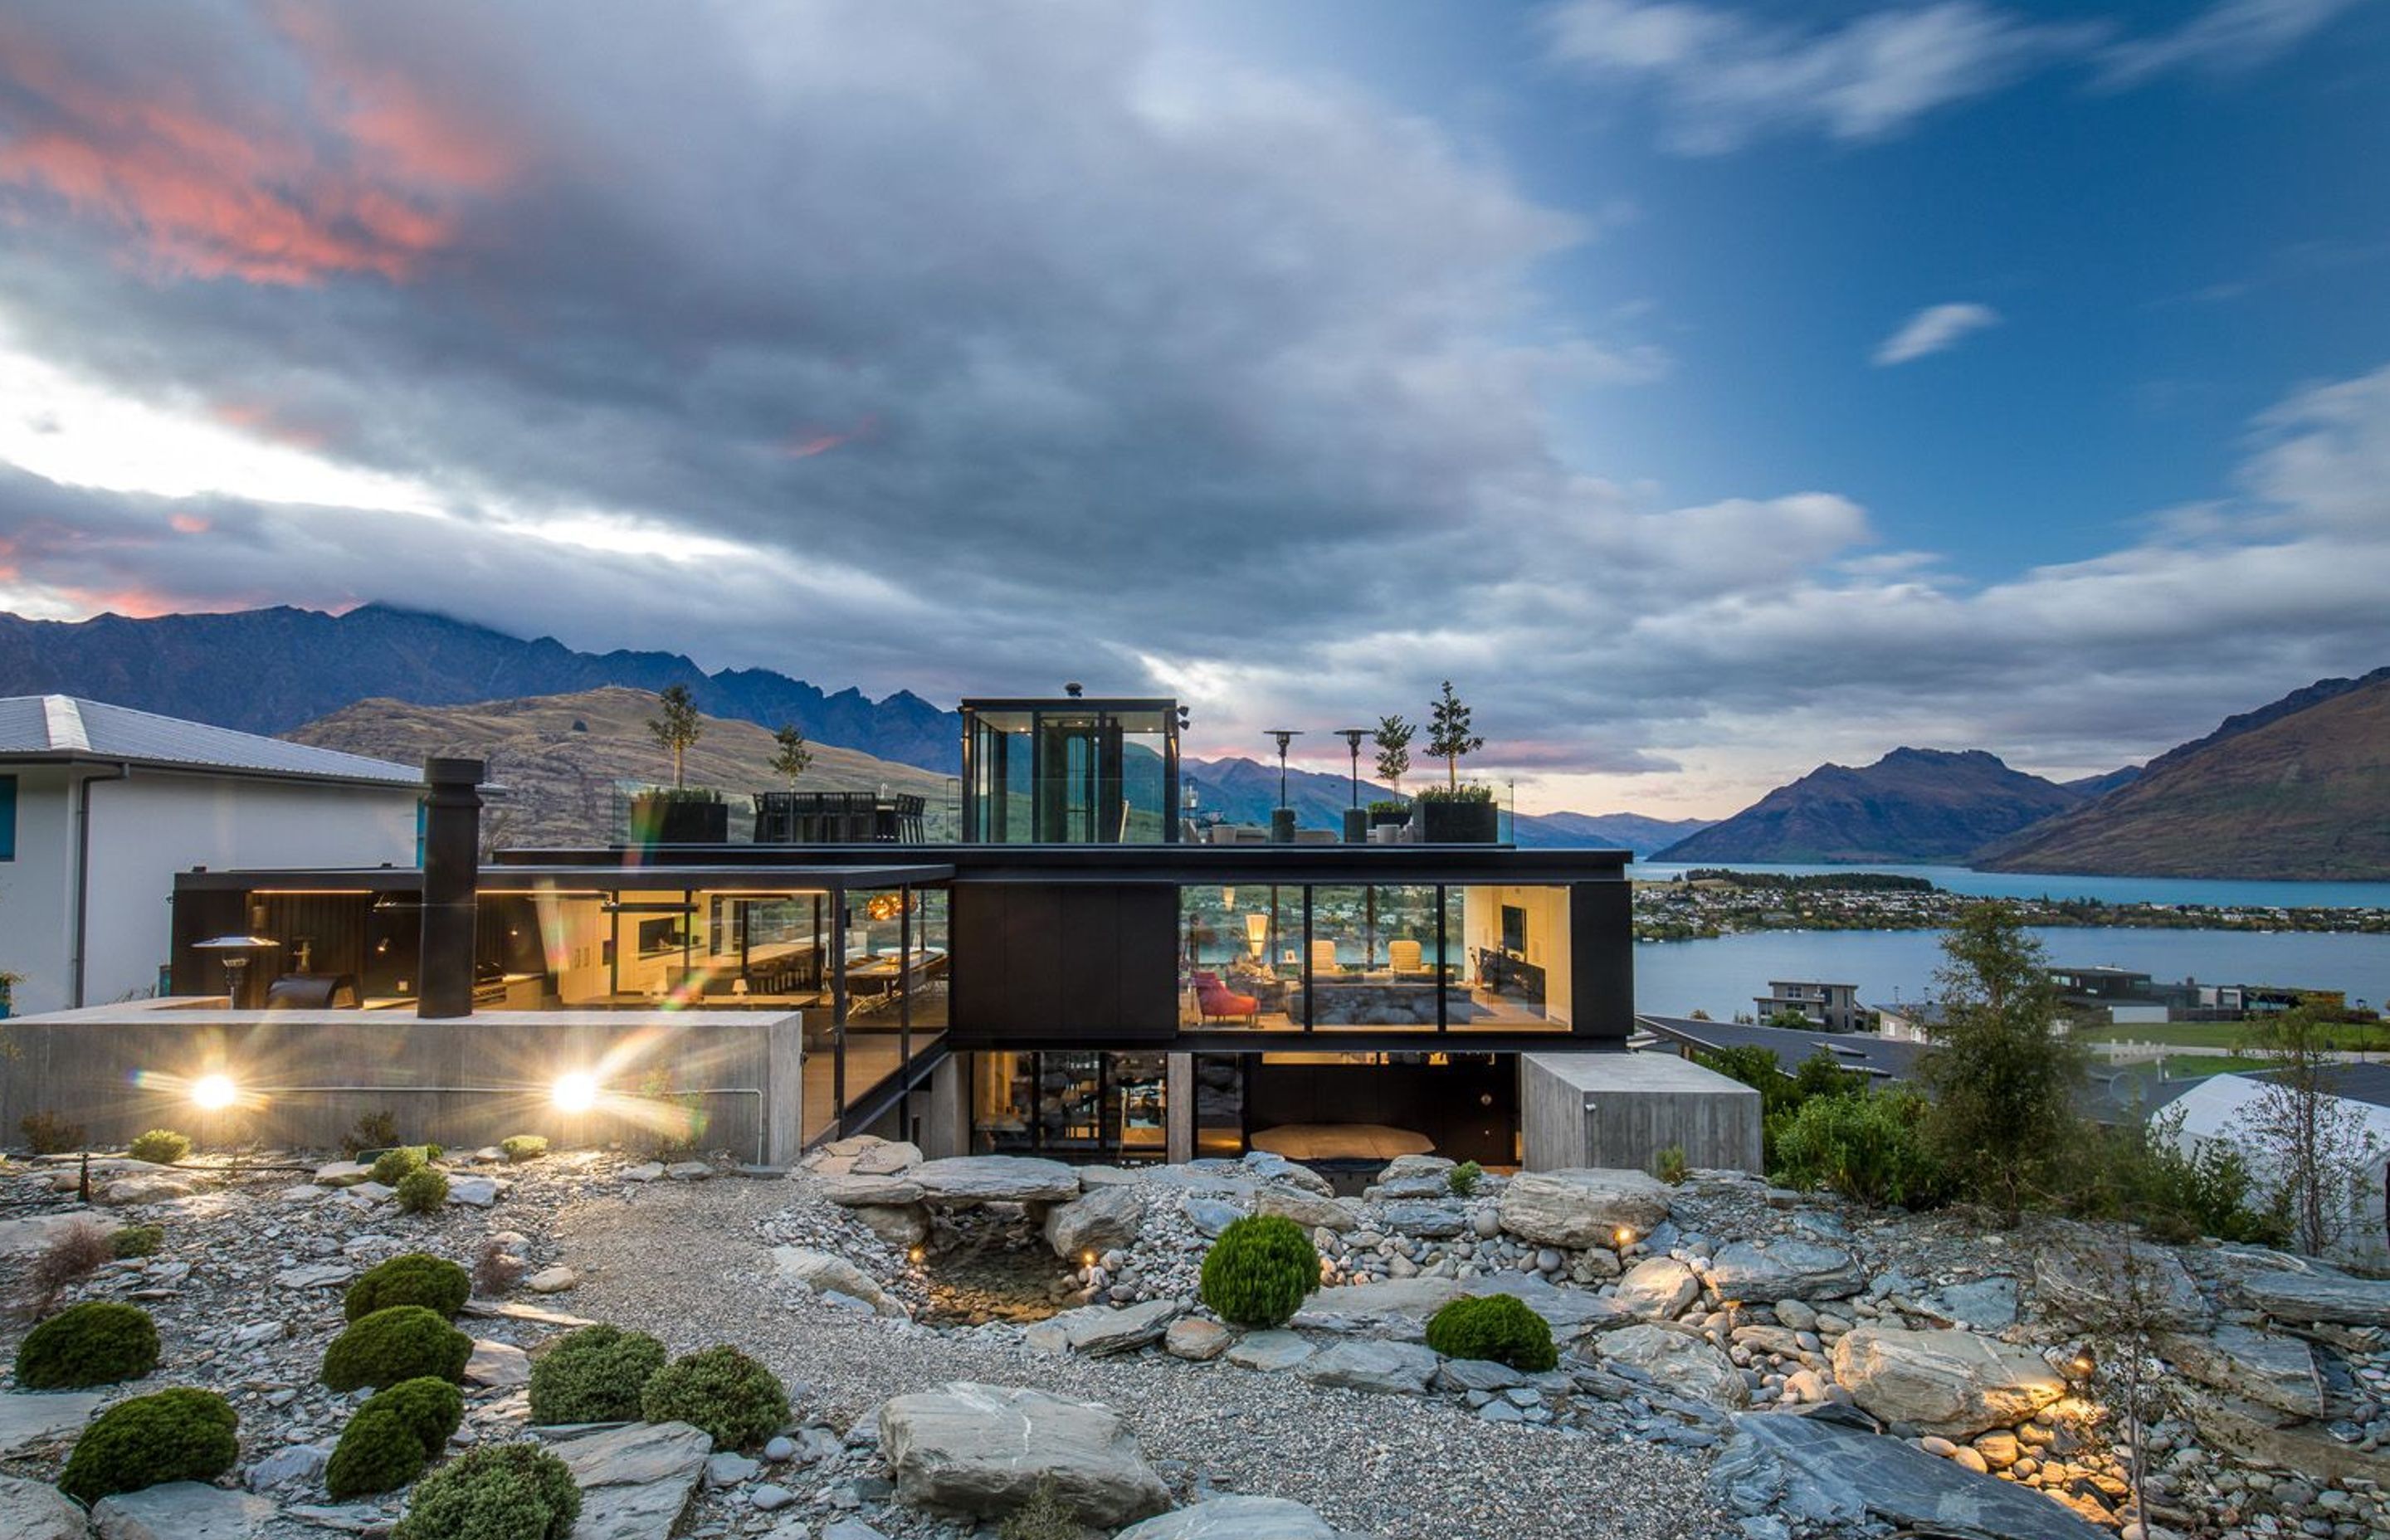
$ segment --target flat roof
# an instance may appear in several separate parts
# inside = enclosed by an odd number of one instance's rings
[[[953,879],[956,869],[944,864],[883,864],[834,866],[636,866],[618,864],[556,866],[482,866],[477,875],[477,892],[533,892],[549,889],[596,888],[615,891],[642,888],[825,891],[932,884]],[[423,875],[418,866],[379,866],[368,868],[239,869],[188,871],[177,875],[178,884],[196,890],[305,892],[404,892],[420,890]]]
[[[1905,1080],[1913,1074],[1918,1060],[1929,1050],[1926,1045],[1864,1033],[1841,1033],[1763,1026],[1638,1013],[1636,1021],[1657,1035],[1692,1046],[1715,1049],[1753,1046],[1767,1047],[1787,1075],[1822,1049],[1831,1055],[1844,1068],[1885,1080]]]
[[[1612,1051],[1523,1053],[1523,1059],[1577,1091],[1591,1095],[1606,1092],[1691,1092],[1759,1096],[1757,1089],[1672,1053]]]
[[[0,698],[0,763],[127,764],[259,777],[414,789],[424,784],[418,768],[60,694]]]
[[[1631,853],[1624,850],[1534,848],[1482,844],[1032,844],[945,842],[900,845],[723,845],[498,851],[483,870],[523,866],[581,868],[622,866],[635,857],[649,869],[814,867],[841,868],[888,862],[898,850],[913,863],[950,866],[957,881],[1164,881],[1230,885],[1245,883],[1522,885],[1623,879]]]

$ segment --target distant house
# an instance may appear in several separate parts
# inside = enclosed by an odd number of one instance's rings
[[[2351,1172],[2341,1207],[2347,1231],[2330,1255],[2379,1267],[2390,1264],[2390,1064],[2351,1063],[2329,1067],[2323,1079],[2331,1104],[2356,1116],[2367,1151]],[[2178,1110],[2181,1121],[2174,1135],[2178,1149],[2189,1156],[2217,1143],[2242,1152],[2262,1185],[2276,1179],[2266,1156],[2251,1140],[2249,1127],[2257,1102],[2268,1088],[2267,1072],[2251,1074],[2229,1073],[2210,1077],[2174,1099],[2168,1110]]]
[[[1786,1012],[1804,1016],[1821,1030],[1836,1033],[1853,1033],[1872,1030],[1871,1012],[1857,1001],[1856,984],[1793,981],[1770,981],[1767,995],[1754,997],[1755,1018],[1763,1024]]]
[[[17,1015],[109,1002],[154,992],[171,953],[171,904],[175,874],[197,866],[263,865],[318,866],[415,863],[420,774],[405,766],[60,695],[0,698],[0,969],[19,976],[6,1003]]]
[[[1878,1034],[1893,1040],[1914,1043],[1929,1043],[1942,1023],[1945,1016],[1938,1001],[1921,1000],[1908,1002],[1879,1003],[1868,1007],[1876,1019]]]

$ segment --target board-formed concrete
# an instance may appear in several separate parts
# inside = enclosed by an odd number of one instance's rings
[[[1763,1169],[1761,1097],[1754,1088],[1672,1054],[1646,1052],[1546,1052],[1521,1056],[1521,1109],[1524,1166],[1531,1171],[1586,1167],[1648,1170],[1659,1150],[1680,1148],[1690,1167],[1757,1171]]]

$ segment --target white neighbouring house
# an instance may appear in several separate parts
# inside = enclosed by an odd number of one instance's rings
[[[2349,1117],[2363,1152],[2351,1168],[2344,1207],[2345,1235],[2327,1254],[2379,1267],[2390,1264],[2390,1064],[2344,1063],[2328,1069],[2323,1081],[2331,1106]],[[2173,1138],[2179,1152],[2192,1156],[2210,1144],[2222,1144],[2242,1154],[2262,1189],[2276,1178],[2265,1153],[2248,1136],[2252,1110],[2268,1087],[2263,1075],[2229,1073],[2209,1076],[2163,1107],[2164,1115],[2181,1119]]]
[[[173,875],[192,867],[416,866],[422,776],[417,768],[60,695],[0,697],[0,969],[19,976],[8,998],[11,1014],[24,1015],[151,995],[169,956]]]

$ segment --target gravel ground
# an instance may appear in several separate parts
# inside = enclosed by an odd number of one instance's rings
[[[1026,1386],[1109,1404],[1132,1422],[1145,1455],[1171,1475],[1182,1499],[1207,1490],[1282,1495],[1308,1503],[1342,1527],[1387,1537],[1506,1536],[1513,1540],[1715,1536],[1735,1532],[1704,1495],[1700,1457],[1638,1444],[1605,1444],[1536,1428],[1482,1423],[1450,1403],[1317,1388],[1291,1376],[1185,1363],[1153,1353],[1112,1360],[1060,1359],[1022,1348],[1004,1329],[936,1334],[778,1294],[758,1227],[791,1202],[789,1183],[718,1179],[700,1186],[598,1193],[559,1210],[547,1233],[584,1280],[564,1302],[577,1314],[653,1330],[677,1351],[729,1341],[809,1389],[798,1410],[844,1427],[891,1396],[958,1379]]]

